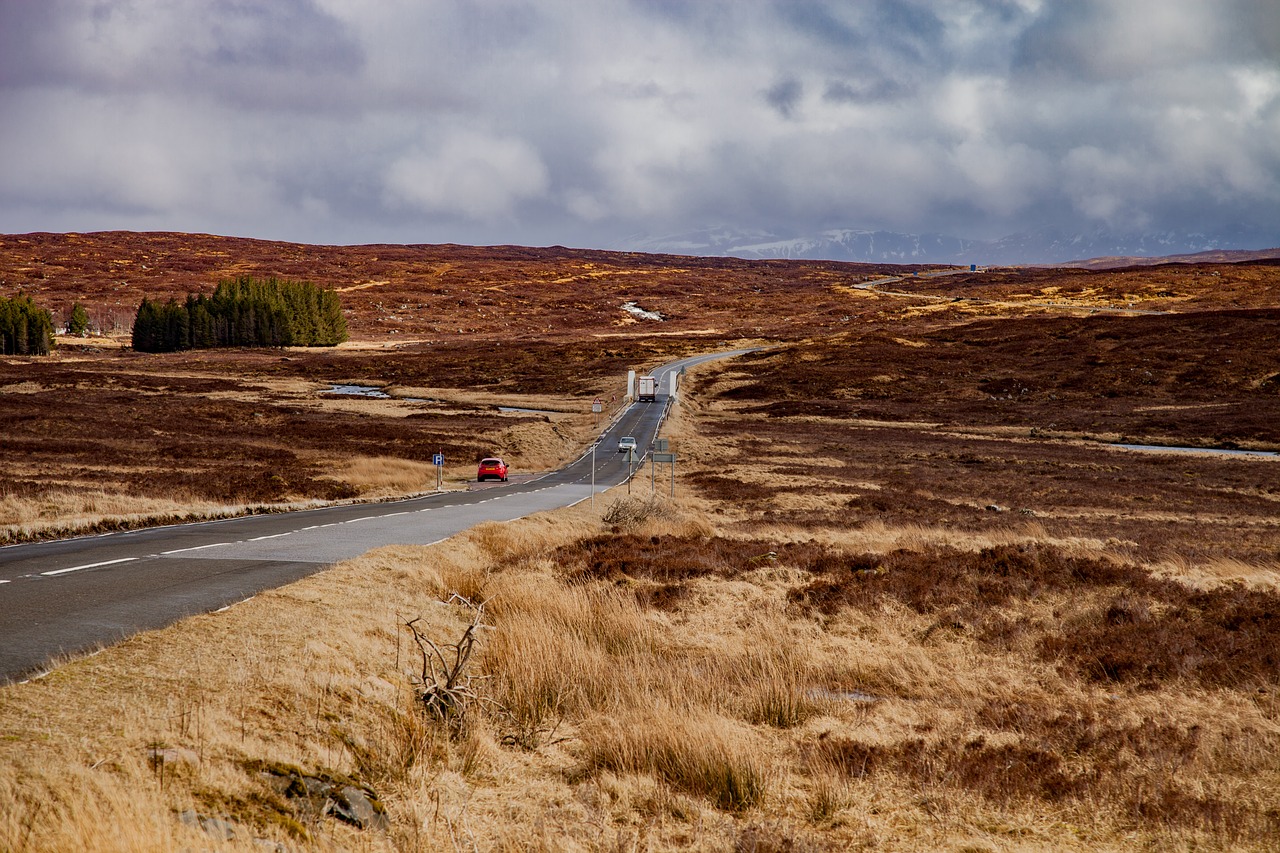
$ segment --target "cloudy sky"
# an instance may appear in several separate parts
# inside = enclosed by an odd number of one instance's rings
[[[124,229],[195,231],[319,243],[446,242],[619,247],[636,235],[671,234],[708,225],[763,229],[789,235],[840,227],[943,233],[982,240],[1033,228],[1224,232],[1247,227],[1280,235],[1280,2],[1260,0],[537,0],[0,0],[0,232]]]

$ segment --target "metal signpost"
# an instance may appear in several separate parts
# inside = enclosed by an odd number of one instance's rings
[[[652,447],[653,453],[650,458],[651,478],[651,495],[656,493],[656,483],[655,474],[657,453],[665,453],[669,447],[669,439],[663,438],[655,438]]]
[[[593,402],[592,407],[592,411],[595,416],[595,426],[598,432],[600,418],[599,416],[602,411],[603,404],[601,398],[596,398]]]
[[[444,455],[438,451],[433,458],[433,463],[436,468],[437,480],[436,487],[436,491],[442,491],[442,470],[444,463]]]
[[[653,464],[662,463],[669,463],[671,466],[671,478],[670,495],[674,498],[675,478],[675,466],[677,454],[673,452],[654,452],[652,455]]]

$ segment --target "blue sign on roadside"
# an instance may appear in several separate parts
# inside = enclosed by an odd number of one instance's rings
[[[433,464],[438,467],[443,466],[444,462],[444,457],[442,453],[435,453],[433,459]]]

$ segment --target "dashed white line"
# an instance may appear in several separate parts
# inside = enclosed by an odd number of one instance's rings
[[[248,541],[253,542],[276,538],[280,538],[285,536],[292,535],[293,531],[289,531],[284,533],[271,535],[266,535],[249,539]]]
[[[162,556],[188,552],[229,545],[235,543],[223,542],[221,543],[215,543],[187,548],[167,551],[161,553]]]
[[[41,573],[42,576],[55,576],[76,571],[110,565],[134,561],[139,558],[133,557],[128,557],[71,567]]]

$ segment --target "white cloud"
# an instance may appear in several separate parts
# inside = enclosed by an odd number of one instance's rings
[[[1280,5],[1271,0],[1077,0],[959,0],[941,5],[918,0],[723,0],[702,2],[527,0],[273,0],[157,0],[145,3],[0,2],[0,232],[127,222],[325,241],[446,239],[473,242],[616,243],[625,235],[720,223],[808,232],[838,226],[993,235],[1028,228],[1142,221],[1167,227],[1233,221],[1280,222]]]
[[[418,208],[430,214],[455,214],[478,220],[491,220],[511,216],[520,202],[543,195],[550,186],[547,171],[536,150],[521,140],[465,131],[452,134],[439,145],[406,153],[393,162],[387,171],[385,185],[389,198]]]

